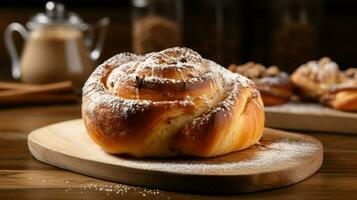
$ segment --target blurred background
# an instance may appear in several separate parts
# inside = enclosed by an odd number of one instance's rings
[[[338,63],[342,69],[357,66],[357,1],[353,0],[229,0],[124,0],[117,1],[111,0],[95,1],[91,0],[59,1],[64,4],[67,10],[77,13],[85,22],[93,23],[103,17],[109,17],[111,22],[107,31],[103,51],[98,63],[120,52],[129,52],[144,53],[172,46],[187,46],[197,51],[203,56],[211,59],[225,66],[234,63],[240,64],[249,61],[261,62],[266,65],[276,64],[284,70],[291,72],[302,63],[324,56],[329,56]],[[11,22],[18,22],[25,25],[34,14],[44,11],[46,2],[34,0],[1,0],[0,5],[0,74],[2,79],[11,79],[11,61],[4,44],[4,31]],[[24,42],[19,34],[13,34],[20,56]]]

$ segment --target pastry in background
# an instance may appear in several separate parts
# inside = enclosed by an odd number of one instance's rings
[[[317,99],[327,91],[332,85],[337,83],[341,81],[341,76],[340,71],[338,65],[329,58],[324,57],[317,61],[310,61],[302,65],[291,75],[291,79],[294,85],[298,88],[300,93],[305,97],[312,99]]]
[[[187,48],[176,47],[142,56],[128,53],[122,53],[108,60],[97,68],[88,79],[83,89],[82,116],[88,133],[94,141],[106,151],[110,153],[121,154],[128,154],[138,157],[166,157],[182,155],[189,155],[203,157],[217,156],[244,149],[256,144],[263,134],[265,116],[263,103],[259,92],[253,82],[247,78],[229,71],[212,61],[203,58],[196,52]]]
[[[325,93],[320,97],[320,101],[324,104],[325,104],[336,109],[347,111],[357,111],[357,68],[350,68],[340,74],[341,77],[339,82],[331,85]]]
[[[340,71],[339,66],[329,58],[324,57],[317,61],[311,61],[299,67],[291,76],[291,80],[304,96],[320,102],[325,105],[332,107],[336,109],[347,111],[357,111],[357,68],[351,68],[345,71]]]
[[[230,71],[241,74],[253,80],[261,93],[264,105],[269,106],[283,104],[289,101],[292,95],[293,86],[291,82],[288,74],[279,70],[278,66],[271,66],[267,68],[261,64],[253,62],[249,62],[242,65],[231,64],[228,68]]]

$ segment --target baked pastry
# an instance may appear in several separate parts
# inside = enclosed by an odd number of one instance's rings
[[[332,84],[325,92],[320,98],[321,102],[336,109],[347,111],[357,111],[357,68],[350,68],[345,71],[341,73],[341,75],[340,82]]]
[[[264,126],[264,109],[260,94],[252,81],[240,75],[232,73],[212,61],[203,58],[196,52],[187,48],[176,47],[142,56],[126,53],[116,55],[99,66],[88,79],[83,89],[82,114],[86,129],[91,138],[108,153],[127,154],[138,157],[167,157],[181,155],[189,155],[203,157],[210,157],[244,149],[256,143],[262,135]]]
[[[340,71],[338,65],[329,58],[324,57],[317,61],[311,61],[303,65],[296,69],[294,73],[290,76],[293,83],[300,91],[303,96],[313,99],[317,99],[327,91],[332,85],[341,82],[341,76]]]
[[[249,62],[242,65],[238,65],[232,64],[227,68],[233,72],[239,73],[253,80],[259,89],[263,99],[264,105],[269,106],[283,104],[289,101],[291,97],[293,88],[289,75],[285,72],[281,72],[277,66],[270,66],[268,69],[261,64],[253,62]]]
[[[325,105],[332,107],[336,109],[348,111],[357,111],[357,68],[351,68],[343,72],[341,72],[338,65],[330,59],[325,57],[317,61],[311,61],[301,66],[292,74],[291,78],[293,82],[301,91],[304,95],[310,98],[320,102]]]

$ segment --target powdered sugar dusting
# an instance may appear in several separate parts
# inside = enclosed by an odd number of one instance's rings
[[[198,53],[188,48],[184,48],[176,47],[164,50],[160,52],[150,54],[146,57],[147,58],[140,63],[139,63],[136,69],[139,71],[145,68],[163,69],[168,68],[189,68],[200,69],[202,64],[203,59],[202,58]]]
[[[142,56],[126,53],[120,54],[110,59],[96,69],[86,83],[83,89],[83,96],[91,99],[91,106],[104,105],[111,107],[113,112],[120,112],[125,116],[131,113],[139,111],[144,111],[156,103],[150,99],[143,100],[137,99],[140,95],[140,87],[135,90],[136,95],[134,99],[130,99],[124,98],[117,94],[118,88],[122,87],[122,84],[140,84],[144,85],[161,84],[170,84],[175,87],[189,87],[189,83],[198,84],[208,81],[212,90],[213,85],[220,86],[215,89],[219,92],[229,94],[229,96],[220,103],[216,110],[222,109],[222,107],[229,108],[236,101],[239,94],[239,87],[249,87],[254,85],[251,81],[243,76],[230,72],[214,62],[203,58],[196,52],[190,49],[176,47],[156,53],[152,53]],[[179,99],[162,102],[168,105],[190,106],[194,106],[194,101],[185,99]],[[167,69],[173,69],[181,75],[176,78],[165,77],[165,73]],[[252,93],[258,94],[257,88],[252,87]],[[139,75],[144,72],[149,74],[145,76]],[[107,78],[102,76],[108,74]],[[103,84],[103,78],[106,79]]]
[[[210,67],[211,72],[214,74],[219,74],[222,76],[225,86],[226,84],[225,90],[221,94],[227,96],[214,107],[203,115],[200,116],[193,120],[192,126],[197,127],[204,126],[209,120],[212,116],[221,111],[226,118],[226,112],[230,115],[232,114],[231,110],[236,102],[238,101],[240,94],[241,88],[251,87],[250,91],[254,99],[260,95],[258,90],[255,86],[253,82],[249,79],[239,74],[233,73],[226,69],[221,67],[217,64],[212,61],[207,60],[207,62]]]
[[[261,79],[255,80],[258,82],[262,84],[274,86],[283,85],[291,85],[291,83],[289,75],[285,72],[280,72],[279,74],[273,77],[262,77]]]
[[[167,172],[187,174],[210,174],[225,175],[248,172],[256,170],[264,170],[268,171],[280,167],[285,167],[293,165],[299,160],[313,155],[321,148],[316,144],[311,142],[298,140],[297,141],[286,139],[281,139],[265,146],[263,145],[258,145],[247,150],[239,152],[243,154],[255,148],[255,154],[251,153],[254,156],[249,156],[245,160],[244,158],[236,162],[224,161],[224,158],[218,162],[207,163],[207,161],[198,161],[196,160],[188,162],[172,161],[173,162],[164,161],[164,163],[159,161],[141,161],[136,160],[136,167],[142,169]]]
[[[314,79],[316,81],[322,83],[333,83],[339,80],[339,76],[340,74],[339,70],[339,66],[329,58],[325,57],[324,57],[317,61],[310,61],[298,68],[298,70],[304,72],[305,75],[310,77]]]

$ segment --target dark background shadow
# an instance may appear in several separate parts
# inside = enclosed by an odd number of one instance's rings
[[[268,65],[275,64],[270,55],[271,49],[271,34],[273,30],[271,14],[277,11],[270,7],[272,1],[257,0],[247,1],[239,0],[224,10],[225,28],[224,43],[220,51],[216,46],[211,46],[206,42],[214,37],[210,31],[214,26],[212,10],[201,0],[183,0],[183,45],[197,50],[204,56],[212,59],[225,66],[232,62],[240,63],[252,60]],[[315,59],[327,55],[340,64],[340,68],[357,67],[357,1],[351,0],[322,0],[319,8],[320,12],[317,28],[318,32],[316,42],[317,46],[311,59]],[[89,0],[62,1],[68,10],[76,12],[87,22],[93,23],[102,17],[107,16],[111,18],[111,23],[102,56],[102,60],[106,59],[117,53],[132,50],[131,39],[131,5],[129,0],[103,0],[99,1]],[[8,0],[1,0],[0,5],[0,71],[1,77],[10,77],[10,60],[4,46],[3,35],[6,26],[12,22],[19,22],[23,24],[35,13],[43,12],[45,1],[27,0],[12,1]],[[18,46],[23,45],[20,36],[16,36]]]

